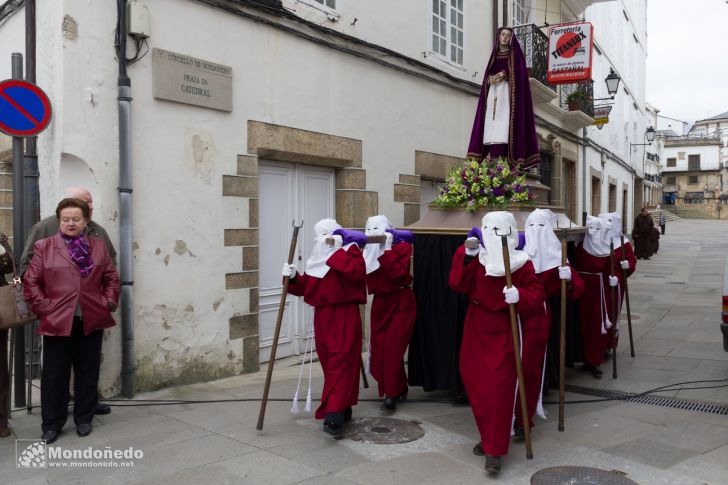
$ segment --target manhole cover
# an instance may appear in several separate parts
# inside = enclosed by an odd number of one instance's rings
[[[562,466],[543,469],[535,473],[531,478],[531,485],[637,485],[637,482],[627,478],[623,472],[617,471],[608,471],[590,467],[568,466]]]
[[[355,441],[377,444],[395,444],[411,442],[416,440],[424,436],[425,432],[419,423],[386,417],[364,417],[354,419],[344,427],[344,431],[341,437]]]

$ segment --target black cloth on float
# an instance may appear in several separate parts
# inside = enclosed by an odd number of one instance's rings
[[[468,295],[453,292],[448,285],[448,279],[453,256],[457,248],[462,245],[465,237],[461,235],[449,235],[417,234],[413,259],[413,288],[417,303],[417,316],[410,343],[408,355],[408,380],[410,386],[421,386],[426,391],[447,390],[451,397],[458,398],[464,396],[464,389],[459,372],[459,356],[463,330],[463,325],[468,305]]]
[[[560,297],[549,298],[548,302],[552,311],[552,320],[548,343],[543,390],[544,394],[548,392],[549,388],[558,390],[559,382],[560,331]],[[583,356],[579,317],[579,300],[567,300],[565,368],[573,368],[575,362],[583,362]],[[569,242],[567,246],[567,255],[569,260],[573,260],[574,242]]]

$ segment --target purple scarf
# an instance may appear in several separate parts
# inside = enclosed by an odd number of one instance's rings
[[[86,277],[90,274],[94,266],[94,263],[91,254],[90,247],[83,234],[75,237],[67,236],[61,232],[61,236],[66,244],[70,257],[77,267],[81,276]]]

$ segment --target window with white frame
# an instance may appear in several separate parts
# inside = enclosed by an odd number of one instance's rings
[[[527,24],[531,22],[531,14],[533,7],[533,0],[515,0],[512,2],[513,18],[513,24],[514,26]]]
[[[431,47],[433,52],[445,58],[449,61],[459,65],[463,65],[464,37],[464,0],[432,0],[432,43]]]
[[[312,0],[315,2],[330,8],[334,10],[336,10],[336,0]]]

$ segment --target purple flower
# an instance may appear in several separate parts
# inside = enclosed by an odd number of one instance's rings
[[[498,186],[498,187],[493,188],[493,194],[496,198],[505,194],[505,191],[502,186]]]

